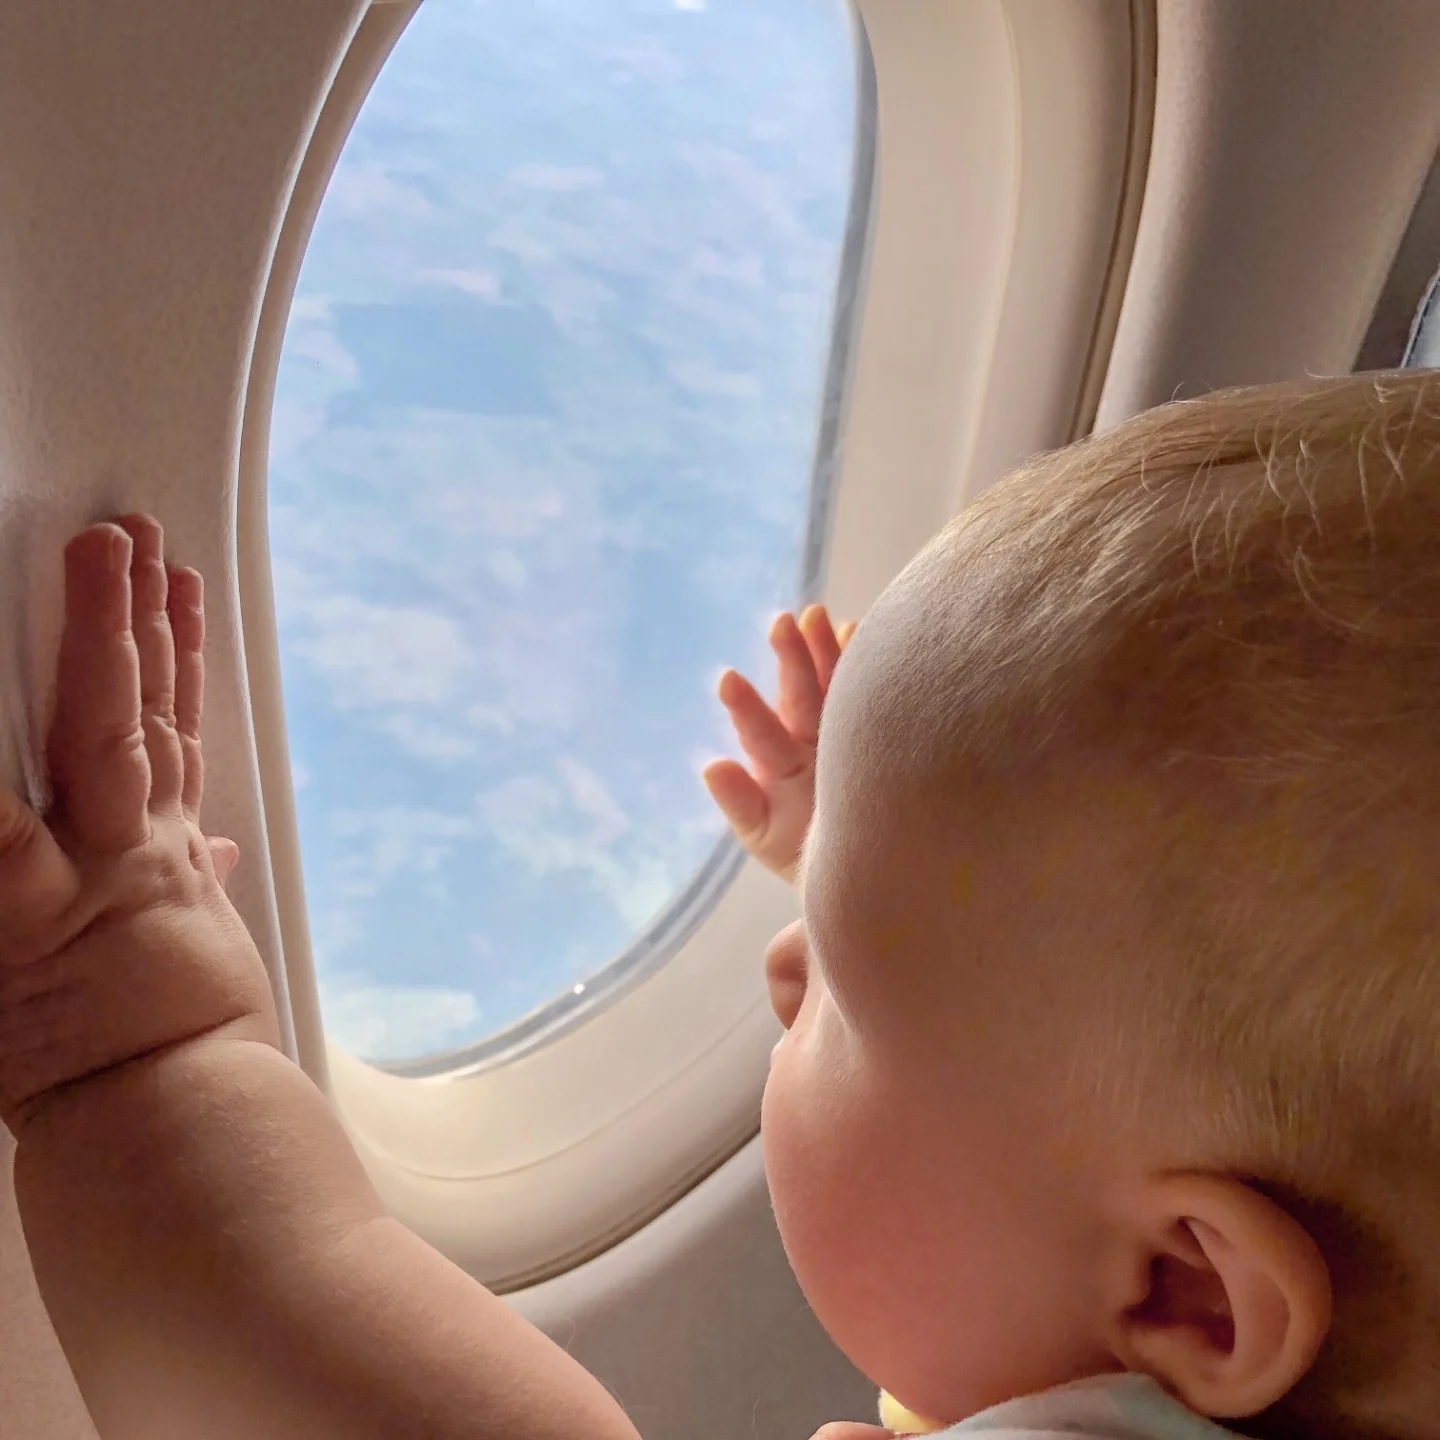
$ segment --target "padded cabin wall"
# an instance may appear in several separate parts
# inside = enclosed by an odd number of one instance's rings
[[[127,508],[152,508],[165,522],[175,556],[206,573],[211,631],[206,743],[222,759],[207,774],[206,824],[234,835],[243,850],[233,894],[275,978],[283,977],[253,760],[236,598],[234,539],[236,451],[251,345],[276,233],[317,107],[361,9],[359,0],[252,0],[240,6],[206,7],[173,0],[114,5],[99,0],[48,0],[47,5],[0,6],[0,359],[0,531],[5,559],[6,637],[23,639],[3,689],[26,699],[32,741],[41,727],[60,620],[60,547],[79,524]],[[17,715],[8,737],[15,760],[22,758]]]
[[[876,1392],[836,1349],[811,1313],[788,1267],[765,1189],[760,1142],[757,1137],[647,1227],[573,1271],[505,1298],[600,1378],[625,1408],[645,1440],[806,1440],[825,1422],[840,1419],[875,1420]]]
[[[362,9],[361,0],[252,0],[225,6],[178,0],[49,0],[0,6],[0,474],[0,783],[34,787],[26,765],[44,722],[60,617],[60,550],[70,532],[93,519],[139,507],[160,515],[179,561],[199,566],[208,581],[207,826],[236,837],[244,856],[230,888],[274,976],[283,977],[263,822],[259,808],[236,596],[234,541],[236,451],[250,349],[276,233],[314,115]],[[0,1180],[0,1434],[7,1440],[77,1440],[92,1433],[33,1288],[14,1205],[7,1135]]]
[[[1440,138],[1440,5],[1431,0],[1158,0],[1156,103],[1150,170],[1129,281],[1096,427],[1102,429],[1145,408],[1217,387],[1350,371]]]

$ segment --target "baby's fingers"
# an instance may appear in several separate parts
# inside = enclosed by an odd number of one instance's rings
[[[764,790],[750,774],[734,760],[720,759],[708,763],[702,771],[702,778],[709,792],[742,845],[748,847],[762,839],[769,823],[770,807]]]
[[[13,793],[0,790],[0,932],[23,933],[45,927],[72,903],[79,891],[79,874],[41,818]],[[0,964],[6,958],[0,950]]]
[[[150,770],[141,718],[141,691],[138,656],[131,630],[131,537],[114,525],[97,525],[73,539],[65,550],[65,619],[59,658],[55,717],[49,737],[48,758],[60,813],[71,836],[86,847],[113,853],[145,842],[149,837]]]
[[[138,655],[141,690],[141,721],[150,771],[149,809],[157,813],[180,814],[185,777],[185,758],[176,724],[176,650],[168,608],[169,575],[164,560],[164,537],[160,525],[148,515],[126,515],[117,522],[133,540],[130,579],[132,607],[131,630]]]
[[[770,630],[769,640],[778,660],[778,716],[792,736],[813,748],[817,740],[824,687],[805,636],[790,613],[785,612],[777,617]]]
[[[812,604],[803,611],[798,620],[798,627],[806,642],[812,661],[814,670],[822,695],[827,692],[834,669],[840,657],[842,646],[825,607],[819,604]]]
[[[205,635],[202,576],[191,568],[171,568],[168,573],[167,612],[174,643],[175,684],[174,713],[182,764],[181,804],[186,818],[197,824],[203,791],[203,757],[200,737],[204,690],[203,648]]]
[[[733,670],[727,670],[721,677],[718,693],[729,714],[742,748],[760,773],[758,778],[763,782],[789,778],[805,769],[813,758],[813,744],[807,745],[793,734],[748,681]]]

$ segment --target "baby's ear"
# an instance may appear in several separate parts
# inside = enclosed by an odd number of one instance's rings
[[[1143,1218],[1132,1299],[1117,1315],[1116,1352],[1129,1369],[1150,1374],[1198,1414],[1216,1418],[1237,1418],[1261,1412],[1291,1390],[1311,1366],[1330,1325],[1331,1289],[1326,1263],[1310,1235],[1278,1205],[1238,1180],[1219,1175],[1179,1174],[1149,1180],[1142,1201]]]

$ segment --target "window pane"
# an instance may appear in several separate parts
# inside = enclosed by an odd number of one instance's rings
[[[592,976],[673,903],[723,835],[696,772],[705,759],[731,748],[713,682],[726,663],[770,679],[763,631],[774,609],[795,602],[807,536],[814,443],[849,196],[856,83],[849,16],[837,0],[424,0],[368,97],[321,206],[284,340],[271,444],[271,535],[289,735],[322,1011],[329,1033],[364,1059],[406,1059],[473,1043]]]

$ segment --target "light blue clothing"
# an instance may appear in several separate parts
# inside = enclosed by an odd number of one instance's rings
[[[1136,1373],[1096,1377],[1006,1402],[977,1414],[923,1440],[984,1433],[1001,1440],[1074,1440],[1078,1436],[1093,1440],[1234,1440],[1233,1433],[1194,1413],[1167,1394],[1153,1379]]]

